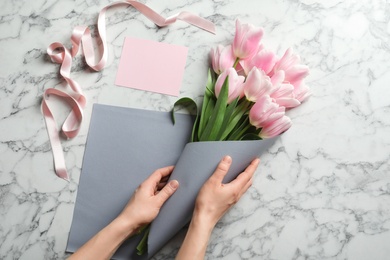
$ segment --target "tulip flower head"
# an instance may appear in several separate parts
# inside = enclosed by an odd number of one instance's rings
[[[290,48],[286,50],[286,51],[280,60],[275,64],[274,71],[275,72],[282,70],[285,72],[285,81],[295,86],[297,84],[301,82],[309,73],[309,69],[307,66],[300,64],[300,57],[294,53],[293,54],[293,50]]]
[[[295,97],[298,101],[302,102],[308,98],[311,94],[310,88],[302,81],[298,82],[296,82],[294,88],[294,93]]]
[[[237,18],[236,23],[236,31],[232,46],[234,55],[239,59],[244,60],[253,57],[257,52],[259,48],[259,44],[263,35],[263,29],[260,27],[256,27],[250,24],[242,24]]]
[[[258,98],[259,98],[264,95],[269,93],[271,91],[272,85],[270,79],[265,73],[264,71],[260,70],[255,67],[253,67],[251,71],[249,73],[244,84],[244,93],[246,97],[249,101],[256,102]]]
[[[262,128],[263,125],[265,121],[266,122],[269,117],[277,111],[279,107],[278,104],[274,103],[269,95],[265,95],[260,98],[257,101],[250,110],[249,112],[249,116],[250,124],[256,127],[257,128]]]
[[[283,70],[279,70],[277,71],[272,75],[271,79],[271,83],[275,86],[277,86],[284,82],[285,76],[285,72]]]
[[[215,84],[215,94],[217,98],[226,79],[227,77],[228,83],[228,104],[230,104],[233,100],[237,98],[237,97],[242,98],[244,94],[243,89],[243,85],[245,78],[244,76],[239,76],[234,68],[229,68],[221,74],[219,76]]]
[[[270,95],[274,100],[275,102],[281,106],[288,108],[292,108],[297,106],[301,104],[301,103],[295,96],[294,90],[294,86],[290,84],[286,83],[282,83],[277,86],[276,87]]]
[[[285,111],[286,111],[285,107],[281,106],[277,106],[279,107],[263,121],[261,123],[261,128],[262,128],[273,123],[274,121],[278,120],[282,117],[285,116]]]
[[[264,71],[267,75],[271,72],[275,65],[276,61],[276,56],[274,52],[268,50],[262,49],[261,49],[252,57],[254,58],[243,60],[241,63],[244,70],[246,74],[248,74],[250,70],[254,67]]]
[[[212,67],[215,73],[220,74],[227,69],[231,67],[233,67],[234,61],[235,63],[235,58],[232,51],[232,46],[230,45],[225,47],[221,45],[218,45],[216,49],[212,48],[210,52]]]
[[[261,130],[259,134],[259,135],[262,139],[271,138],[281,134],[286,131],[291,127],[292,123],[291,119],[286,116],[284,116],[264,126]]]

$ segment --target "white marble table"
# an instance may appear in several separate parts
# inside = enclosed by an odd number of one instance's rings
[[[237,1],[146,1],[148,5],[166,17],[184,9],[214,21],[217,27],[217,35],[210,34],[181,22],[160,30],[132,8],[116,8],[108,12],[109,62],[102,72],[93,72],[86,68],[81,55],[77,56],[72,75],[82,85],[88,100],[85,119],[79,136],[72,140],[64,142],[66,161],[71,177],[70,183],[57,178],[53,171],[52,156],[44,121],[40,111],[42,92],[49,87],[60,87],[62,81],[58,76],[58,65],[51,63],[46,53],[47,46],[54,41],[65,42],[69,47],[69,37],[73,27],[84,24],[94,25],[100,9],[112,1],[105,0],[53,0],[19,1],[3,0],[0,4],[0,252],[0,259],[61,259],[67,257],[64,252],[72,217],[92,107],[94,103],[168,111],[177,98],[115,86],[114,82],[124,37],[131,36],[189,46],[189,54],[180,96],[189,96],[200,101],[206,76],[208,50],[219,43],[226,44],[233,38],[235,18],[266,28],[264,42],[280,54],[290,45],[301,55],[302,59],[312,70],[307,82],[312,89],[313,96],[300,107],[289,113],[295,123],[262,158],[253,186],[238,204],[223,218],[214,231],[207,252],[208,259],[390,259],[390,254],[390,47],[390,6],[388,1],[364,0],[347,1],[335,0]],[[154,259],[171,259],[181,242],[179,236],[167,245]]]

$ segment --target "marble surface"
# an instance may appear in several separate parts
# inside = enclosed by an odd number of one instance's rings
[[[187,46],[189,50],[181,94],[200,101],[206,76],[209,49],[219,43],[226,44],[232,40],[235,18],[265,27],[264,42],[280,55],[290,45],[301,55],[303,62],[312,69],[306,83],[312,88],[313,96],[300,107],[289,112],[294,124],[262,158],[253,186],[237,205],[225,216],[214,230],[207,252],[207,259],[389,259],[390,251],[390,100],[390,6],[388,1],[368,0],[305,0],[245,1],[234,0],[186,1],[145,1],[149,6],[166,17],[184,9],[214,21],[217,27],[217,36],[179,22],[167,28],[159,29],[132,8],[115,8],[109,11],[107,20],[109,55],[108,65],[102,72],[93,72],[87,68],[81,55],[76,56],[72,75],[82,86],[88,99],[84,122],[78,137],[63,143],[67,164],[71,177],[70,183],[57,178],[53,171],[52,156],[44,121],[40,111],[42,92],[49,87],[61,88],[62,82],[58,75],[58,65],[51,63],[46,53],[47,46],[56,40],[70,46],[69,37],[74,26],[87,24],[94,28],[99,10],[112,1],[105,0],[55,0],[17,1],[5,0],[0,3],[0,234],[0,259],[63,259],[75,201],[90,117],[93,103],[168,111],[177,98],[115,86],[114,82],[124,37],[131,36]],[[182,234],[168,244],[154,259],[171,259],[180,245]],[[61,107],[59,116],[65,116],[66,109]]]

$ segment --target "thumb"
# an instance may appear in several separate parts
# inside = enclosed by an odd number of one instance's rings
[[[158,197],[160,202],[162,206],[168,198],[176,191],[179,185],[179,184],[177,180],[172,180],[166,185],[164,187],[156,196]]]
[[[213,178],[220,183],[222,182],[229,169],[232,162],[232,158],[229,156],[225,156],[220,162],[217,167],[214,173],[213,174]]]

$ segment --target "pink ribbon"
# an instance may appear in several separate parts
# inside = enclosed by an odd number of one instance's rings
[[[78,52],[81,45],[83,50],[86,62],[93,70],[98,71],[102,70],[105,66],[107,61],[107,46],[105,24],[105,17],[107,9],[113,6],[124,5],[130,5],[136,9],[148,18],[159,27],[165,27],[179,20],[181,20],[207,31],[215,34],[214,24],[198,16],[185,11],[166,18],[163,17],[145,5],[139,2],[130,0],[113,3],[105,7],[100,11],[98,19],[98,30],[102,43],[102,53],[99,61],[95,64],[95,52],[92,41],[90,30],[87,26],[78,26],[74,28],[71,38],[72,47],[69,51],[62,43],[57,42],[53,43],[48,47],[47,51],[52,61],[61,64],[60,73],[72,90],[68,92],[52,88],[45,90],[42,102],[42,112],[44,116],[53,154],[55,171],[57,176],[69,181],[69,176],[66,168],[64,155],[60,137],[61,132],[67,139],[77,136],[83,119],[83,110],[86,105],[86,99],[79,84],[70,77],[72,61]],[[48,98],[55,95],[59,99],[64,100],[70,107],[71,111],[63,123],[60,131],[58,130],[57,123],[48,103],[55,101]]]

